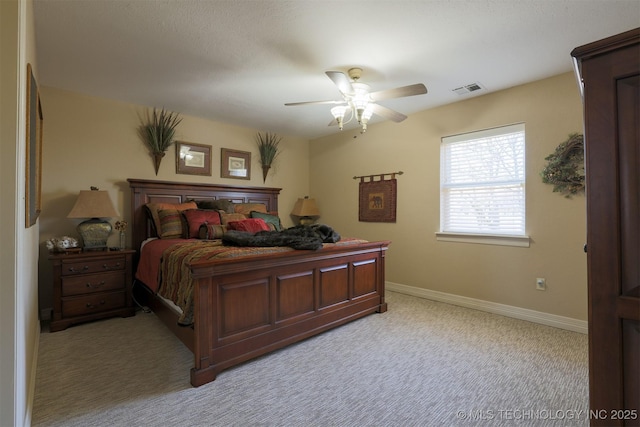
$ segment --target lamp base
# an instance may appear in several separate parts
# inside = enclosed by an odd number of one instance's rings
[[[78,225],[77,230],[81,236],[83,241],[83,248],[86,250],[103,250],[107,249],[107,240],[112,231],[112,227],[110,223],[104,220],[97,218],[93,218],[82,222]]]
[[[299,224],[303,226],[309,226],[315,223],[315,219],[312,217],[300,217],[299,220]]]

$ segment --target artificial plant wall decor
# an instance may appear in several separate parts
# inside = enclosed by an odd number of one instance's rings
[[[164,108],[160,110],[154,108],[152,112],[147,111],[147,116],[141,120],[141,124],[138,130],[141,138],[147,146],[153,158],[156,175],[158,174],[160,163],[170,146],[174,143],[175,131],[176,127],[182,120],[177,113],[166,111]]]
[[[256,141],[259,151],[260,157],[260,161],[263,171],[263,182],[266,182],[266,179],[268,172],[279,153],[279,144],[282,138],[273,133],[267,132],[263,134],[259,132],[256,136]]]
[[[584,191],[585,187],[584,152],[584,143],[582,134],[572,133],[565,142],[561,143],[554,152],[545,158],[548,162],[541,174],[543,183],[549,184],[553,185],[553,191],[561,193],[567,198]]]

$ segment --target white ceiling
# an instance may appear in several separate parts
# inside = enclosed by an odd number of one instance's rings
[[[177,112],[252,128],[311,139],[340,131],[331,122],[330,105],[284,107],[285,102],[342,99],[336,87],[324,72],[330,70],[345,71],[355,65],[364,69],[361,81],[371,85],[372,92],[417,83],[426,84],[429,94],[384,101],[379,104],[409,114],[573,70],[570,54],[572,48],[640,26],[640,0],[391,0],[34,0],[39,84],[142,105],[164,107]],[[486,89],[460,97],[451,90],[477,81]]]

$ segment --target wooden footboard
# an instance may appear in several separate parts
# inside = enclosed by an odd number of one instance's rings
[[[389,242],[377,242],[311,252],[301,251],[293,255],[289,253],[251,259],[229,260],[196,264],[190,267],[197,282],[195,288],[195,303],[194,344],[195,366],[191,371],[191,385],[198,386],[214,380],[219,372],[229,367],[288,345],[374,312],[384,312],[387,308],[384,298],[384,256]]]

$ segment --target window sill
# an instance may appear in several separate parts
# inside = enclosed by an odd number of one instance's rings
[[[499,235],[477,234],[437,232],[436,235],[436,240],[439,241],[465,243],[483,244],[520,247],[530,247],[530,236]]]

